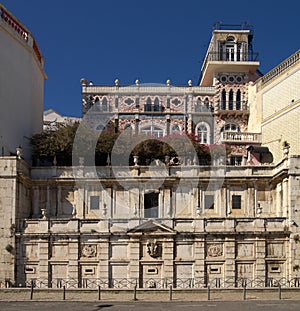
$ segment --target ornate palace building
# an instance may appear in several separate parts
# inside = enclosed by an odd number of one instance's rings
[[[111,121],[116,129],[149,134],[155,137],[187,132],[197,134],[200,144],[216,144],[229,143],[233,149],[226,162],[215,162],[212,166],[200,165],[191,159],[181,159],[177,165],[168,161],[150,167],[140,165],[137,160],[134,166],[112,166],[109,160],[106,166],[96,167],[84,166],[83,158],[78,165],[70,167],[32,167],[19,156],[0,156],[0,192],[1,232],[0,279],[2,287],[9,284],[21,286],[53,287],[118,288],[130,288],[136,285],[141,288],[163,288],[172,285],[178,288],[233,287],[244,285],[255,287],[276,286],[300,286],[300,254],[299,239],[300,209],[299,90],[299,50],[264,76],[258,70],[258,57],[252,48],[253,30],[247,25],[232,27],[218,24],[214,29],[203,65],[199,86],[188,81],[186,86],[172,86],[170,80],[164,85],[149,85],[138,82],[131,86],[122,86],[117,79],[112,87],[95,85],[85,79],[81,79],[83,120],[87,120],[97,130],[103,130],[103,117]],[[272,143],[272,131],[280,125],[280,118],[295,124],[289,131],[282,130],[282,134]]]

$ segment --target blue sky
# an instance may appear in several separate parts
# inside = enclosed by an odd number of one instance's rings
[[[259,53],[260,69],[264,74],[300,48],[299,22],[300,2],[295,0],[280,1],[234,0],[229,1],[173,0],[115,0],[111,1],[95,0],[84,1],[72,0],[0,0],[2,4],[18,18],[34,35],[45,59],[45,69],[48,79],[45,83],[45,109],[52,108],[64,115],[81,116],[81,88],[79,80],[84,77],[100,85],[111,85],[117,77],[121,84],[133,84],[137,78],[143,83],[163,83],[170,78],[172,85],[186,85],[190,78],[195,85],[199,78],[201,65],[211,36],[213,24],[218,21],[229,24],[239,24],[246,21],[254,27],[254,51]]]

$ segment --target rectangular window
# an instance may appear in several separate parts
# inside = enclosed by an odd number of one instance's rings
[[[214,209],[214,195],[205,195],[204,200],[204,208],[207,209]]]
[[[144,197],[144,217],[147,218],[157,218],[158,216],[158,193],[146,193]]]
[[[232,209],[241,209],[241,195],[232,195]]]
[[[90,196],[90,210],[95,210],[99,209],[99,202],[100,204],[99,196]]]

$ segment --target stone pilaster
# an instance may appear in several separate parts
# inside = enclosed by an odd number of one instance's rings
[[[255,278],[264,279],[266,274],[265,268],[266,269],[265,265],[266,249],[266,243],[264,239],[257,238],[256,241],[256,246],[255,253],[256,261],[255,274]]]
[[[62,211],[61,196],[61,187],[59,184],[57,187],[57,216],[61,216],[62,215]]]
[[[38,218],[40,216],[39,203],[39,188],[36,186],[34,186],[33,189],[33,216],[34,218]]]
[[[200,282],[199,287],[201,286],[200,284],[202,283],[201,280],[204,280],[205,276],[205,242],[204,238],[197,238],[195,239],[194,248],[194,257],[195,261],[194,266],[194,272],[195,284],[197,284],[197,282]]]
[[[99,254],[98,256],[99,262],[98,266],[99,270],[99,278],[103,280],[104,282],[109,281],[109,238],[104,238],[100,240],[99,245]]]
[[[129,270],[129,278],[132,279],[137,279],[137,284],[139,284],[138,279],[139,281],[140,271],[139,263],[140,255],[140,244],[139,239],[135,238],[131,238],[129,243],[130,251],[129,249],[130,254]]]
[[[43,239],[40,239],[38,243],[39,243],[39,270],[38,268],[39,274],[39,278],[45,280],[50,279],[49,274],[49,266],[48,262],[49,258],[49,239],[47,238]],[[44,286],[47,287],[46,281],[45,283],[44,281]]]
[[[174,273],[174,242],[173,238],[165,238],[163,242],[163,251],[162,258],[164,262],[164,269],[162,277],[170,279],[173,279]]]
[[[50,185],[47,185],[46,201],[46,215],[48,218],[51,214],[51,204],[50,200],[51,196],[50,190],[51,191]]]
[[[234,238],[228,237],[226,238],[225,239],[225,275],[224,273],[225,278],[229,278],[234,279],[235,277],[235,242]]]
[[[79,278],[78,272],[79,274],[78,268],[79,250],[79,246],[78,239],[74,237],[69,239],[69,255],[68,274],[68,279],[73,279],[78,280]]]

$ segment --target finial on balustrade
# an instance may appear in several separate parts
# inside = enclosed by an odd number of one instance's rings
[[[86,86],[88,82],[89,81],[85,78],[81,78],[80,81],[80,82],[82,86]]]

